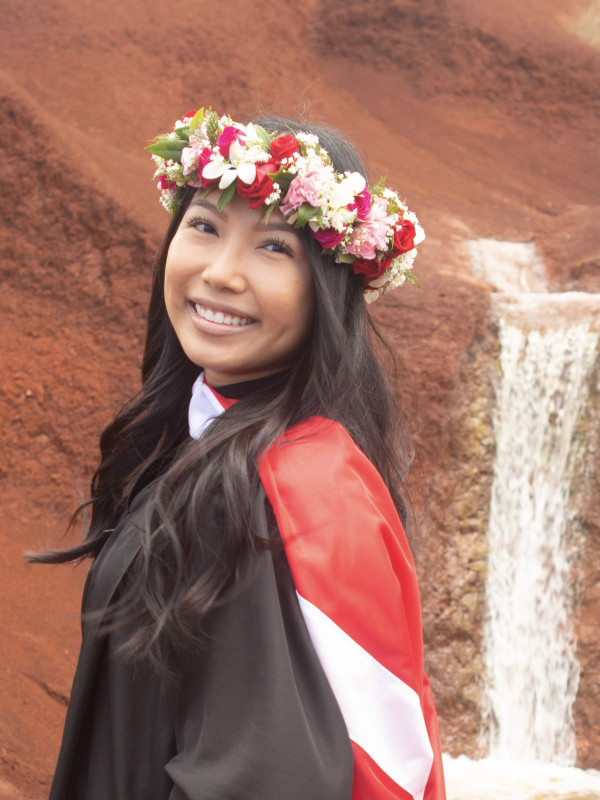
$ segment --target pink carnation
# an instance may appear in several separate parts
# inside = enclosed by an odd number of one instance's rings
[[[388,230],[395,220],[395,216],[387,214],[387,201],[376,196],[372,198],[372,206],[365,220],[354,229],[347,251],[364,259],[368,260],[376,258],[376,250],[385,251],[388,246]]]
[[[196,171],[197,167],[198,152],[198,143],[193,142],[187,147],[183,148],[181,155],[181,162],[184,176],[188,175]]]
[[[280,210],[284,215],[288,215],[299,208],[303,203],[307,203],[314,207],[319,207],[322,202],[322,194],[330,179],[330,175],[326,170],[311,172],[305,176],[298,176],[292,181],[288,190],[285,196],[285,200],[280,206]]]

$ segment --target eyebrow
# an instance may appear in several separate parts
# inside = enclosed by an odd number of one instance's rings
[[[256,230],[277,230],[294,234],[297,238],[298,233],[294,226],[288,223],[284,220],[274,219],[271,217],[266,225],[261,218],[255,226]],[[216,203],[211,202],[208,198],[195,195],[189,206],[198,206],[203,207],[225,218],[227,217],[227,209],[226,207],[219,211],[217,207]]]

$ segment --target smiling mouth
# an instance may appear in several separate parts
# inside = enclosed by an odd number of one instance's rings
[[[233,314],[220,311],[212,311],[211,309],[205,308],[197,303],[194,303],[194,309],[199,316],[208,321],[218,324],[242,327],[252,323],[254,321],[252,318],[237,316]]]

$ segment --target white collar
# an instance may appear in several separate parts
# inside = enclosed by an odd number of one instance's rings
[[[190,436],[195,439],[199,439],[204,432],[215,418],[226,410],[217,399],[204,380],[204,371],[202,371],[192,387],[192,396],[190,402],[188,414]]]

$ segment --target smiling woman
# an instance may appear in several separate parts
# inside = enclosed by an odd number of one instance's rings
[[[209,110],[188,113],[151,146],[163,205],[174,215],[154,273],[140,391],[116,416],[100,438],[101,459],[91,484],[91,523],[81,546],[35,557],[51,563],[93,558],[83,600],[83,642],[50,800],[390,800],[445,800],[436,712],[424,667],[419,595],[414,565],[404,527],[408,517],[402,492],[413,450],[391,388],[370,347],[374,330],[365,305],[408,279],[422,232],[415,216],[382,181],[370,187],[356,150],[335,131],[275,117],[244,125]]]
[[[207,382],[213,387],[276,373],[289,367],[307,338],[313,314],[313,285],[311,268],[302,243],[294,229],[276,211],[265,225],[258,210],[248,208],[247,202],[236,196],[224,209],[218,211],[219,193],[208,198],[196,195],[185,214],[169,248],[165,271],[165,302],[169,317],[184,352],[191,361],[204,368]]]

